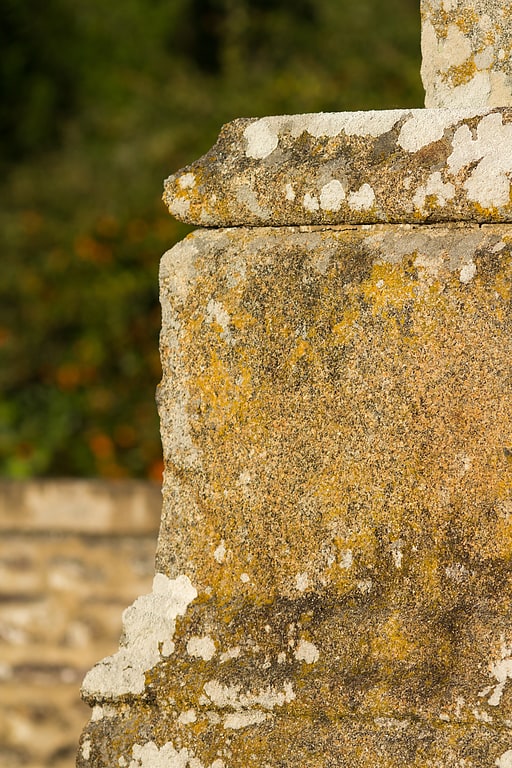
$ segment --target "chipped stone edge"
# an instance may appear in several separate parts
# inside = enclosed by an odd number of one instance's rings
[[[163,658],[170,656],[174,651],[173,637],[178,616],[184,616],[190,603],[194,601],[198,593],[187,576],[181,575],[174,580],[158,572],[154,577],[152,593],[138,598],[123,614],[123,634],[118,652],[97,663],[86,675],[81,688],[81,695],[86,700],[100,701],[142,694],[145,689],[145,675]]]

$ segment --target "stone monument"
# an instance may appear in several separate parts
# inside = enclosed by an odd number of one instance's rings
[[[427,102],[447,108],[239,119],[225,127],[209,154],[166,180],[165,200],[172,214],[202,227],[163,256],[161,270],[163,378],[158,394],[166,468],[154,590],[125,611],[121,649],[88,672],[82,694],[94,709],[79,748],[79,768],[512,768],[512,201],[512,124],[505,2],[480,0],[469,15],[465,0],[425,0],[422,11]],[[478,87],[454,77],[461,34],[478,73]],[[485,13],[488,45],[481,56],[479,31]]]

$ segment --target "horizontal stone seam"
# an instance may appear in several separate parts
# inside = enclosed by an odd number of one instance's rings
[[[381,725],[385,728],[396,728],[401,726],[405,723],[412,724],[423,724],[437,730],[443,730],[478,726],[496,734],[510,734],[512,729],[504,724],[497,723],[493,725],[487,722],[479,720],[455,720],[448,722],[441,719],[421,717],[415,714],[380,714],[372,716],[368,715],[356,716],[345,715],[329,718],[329,724],[342,723],[346,722],[372,726],[379,725],[375,720],[387,720],[395,722]],[[123,716],[131,705],[141,705],[146,708],[161,712],[161,704],[155,701],[152,696],[133,696],[127,694],[116,698],[105,698],[97,696],[86,697],[82,695],[82,700],[88,703],[98,705],[108,705],[120,710],[113,715],[108,715],[109,719],[115,715]],[[252,712],[263,712],[279,719],[288,718],[305,721],[311,724],[312,720],[310,715],[286,711],[286,705],[277,709],[266,709],[261,707],[235,708],[227,707],[222,710],[222,714],[236,714]],[[190,703],[197,713],[202,714],[201,710]]]
[[[334,231],[352,231],[367,230],[373,227],[405,227],[413,229],[436,228],[442,229],[454,225],[460,228],[466,228],[475,227],[480,228],[487,227],[512,226],[512,216],[510,220],[493,220],[453,219],[430,221],[375,221],[363,222],[355,224],[348,222],[344,224],[305,224],[291,223],[287,224],[249,223],[238,224],[229,222],[213,226],[201,225],[197,224],[190,234],[200,231],[207,232],[213,232],[231,230],[256,230],[260,229],[271,230],[295,230],[301,232]]]

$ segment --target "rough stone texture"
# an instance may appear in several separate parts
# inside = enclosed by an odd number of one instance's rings
[[[261,225],[304,225],[393,222],[410,223],[456,221],[483,222],[512,222],[511,178],[512,170],[512,109],[489,110],[472,107],[464,110],[397,110],[377,112],[333,113],[241,119],[224,126],[216,144],[204,157],[166,180],[164,199],[171,213],[184,221],[204,226]]]
[[[159,395],[166,468],[163,518],[153,592],[139,599],[124,613],[124,634],[119,652],[96,666],[86,677],[82,692],[95,708],[78,753],[79,768],[297,768],[509,768],[512,764],[512,398],[512,234],[509,227],[494,225],[396,225],[247,229],[196,232],[164,256],[161,269],[163,378]]]
[[[426,93],[425,106],[446,108],[511,106],[512,102],[512,6],[509,0],[421,0],[422,30],[422,78]]]
[[[161,508],[161,490],[155,485],[141,482],[61,481],[0,482],[0,765],[4,768],[70,768],[74,763],[79,734],[88,718],[88,707],[79,700],[79,688],[86,670],[99,658],[113,651],[117,645],[121,624],[121,611],[137,595],[149,590],[154,569],[154,555]]]

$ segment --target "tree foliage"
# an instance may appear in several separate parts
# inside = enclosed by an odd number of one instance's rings
[[[32,1],[1,0],[0,121],[2,183],[0,187],[0,238],[3,260],[0,287],[0,472],[11,477],[55,475],[159,476],[162,461],[153,392],[160,376],[157,347],[160,321],[157,293],[158,257],[188,231],[167,214],[160,201],[162,178],[210,148],[222,123],[237,117],[293,112],[420,106],[422,98],[419,82],[419,3],[415,0],[358,0],[130,0],[106,5],[98,0],[47,0],[43,10]]]

